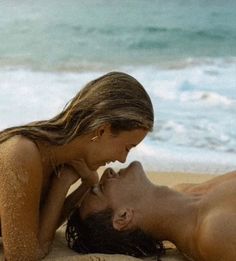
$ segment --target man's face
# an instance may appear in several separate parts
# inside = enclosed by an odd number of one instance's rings
[[[115,210],[121,207],[125,204],[130,206],[133,202],[137,201],[142,191],[142,186],[146,176],[143,170],[142,165],[136,161],[131,163],[128,167],[117,172],[110,168],[106,169],[103,174],[100,180],[98,189],[91,189],[86,196],[81,205],[80,210],[80,215],[82,219],[86,218],[90,214],[101,211],[109,207],[114,210]]]

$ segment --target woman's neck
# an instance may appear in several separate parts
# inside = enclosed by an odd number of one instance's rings
[[[86,144],[88,144],[87,138],[86,136],[82,136],[79,138],[77,138],[73,140],[67,144],[61,145],[51,145],[47,143],[38,143],[40,150],[42,158],[46,165],[50,166],[51,165],[53,167],[61,165],[65,163],[69,163],[70,161],[77,160],[84,157],[84,153],[86,146]]]
[[[77,138],[77,139],[67,144],[63,145],[52,145],[45,142],[43,142],[37,141],[37,145],[41,155],[41,160],[43,171],[43,187],[46,191],[47,189],[48,183],[50,178],[53,173],[57,173],[58,169],[59,166],[65,164],[65,163],[70,164],[73,160],[77,160],[83,158],[83,153],[82,153],[84,150],[83,146],[84,142],[83,143],[81,138],[81,140]]]

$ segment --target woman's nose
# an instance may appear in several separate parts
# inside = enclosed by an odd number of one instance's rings
[[[127,159],[128,152],[124,151],[126,152],[124,152],[121,154],[119,159],[117,160],[121,163],[125,163],[126,161],[126,157]]]

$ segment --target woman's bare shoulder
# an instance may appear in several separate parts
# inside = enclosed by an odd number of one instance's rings
[[[37,260],[34,258],[28,256],[34,255],[38,247],[38,241],[37,237],[38,231],[39,204],[41,196],[42,180],[43,182],[42,166],[40,153],[35,143],[21,136],[15,136],[0,145],[0,210],[2,234],[5,242],[4,251],[10,256],[17,256],[25,260]],[[14,233],[11,232],[14,227]],[[22,258],[27,255],[26,259]],[[10,258],[11,260],[16,259]]]
[[[10,174],[17,173],[26,172],[30,173],[40,171],[42,170],[41,157],[39,150],[36,144],[32,141],[24,137],[18,135],[11,138],[0,145],[0,177],[3,176],[10,178]]]
[[[6,160],[20,159],[22,160],[27,157],[29,160],[29,155],[31,159],[40,155],[38,148],[35,142],[25,137],[20,135],[17,135],[12,137],[4,142],[0,144],[0,158],[3,160],[8,161]]]

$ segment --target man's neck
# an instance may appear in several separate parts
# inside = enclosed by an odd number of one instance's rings
[[[193,238],[192,238],[194,229],[196,228],[197,220],[198,207],[199,198],[186,196],[168,188],[169,187],[153,186],[149,191],[147,196],[145,198],[147,204],[143,203],[141,208],[139,219],[140,227],[145,231],[150,234],[155,238],[159,240],[168,240],[174,243],[178,248],[184,252],[188,253],[192,246]]]

